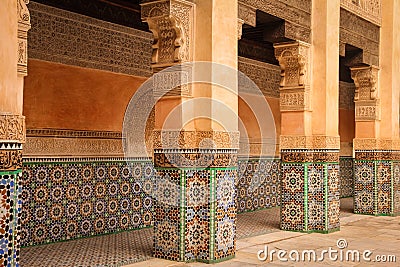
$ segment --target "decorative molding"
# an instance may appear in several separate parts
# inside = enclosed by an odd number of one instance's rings
[[[366,138],[365,138],[355,138],[353,141],[354,149],[355,151],[360,150],[400,150],[400,140],[398,139],[393,140],[391,139]]]
[[[215,149],[217,150],[190,152],[189,154],[187,150],[177,151],[163,151],[164,153],[157,151],[154,152],[154,166],[157,168],[179,168],[186,167],[209,168],[218,168],[233,167],[237,167],[238,159],[237,153],[222,151]]]
[[[280,150],[289,149],[340,149],[340,136],[297,136],[281,135],[280,140]]]
[[[29,4],[31,15],[32,28],[29,32],[29,40],[28,49],[30,58],[49,61],[63,64],[133,75],[147,77],[151,76],[152,72],[150,64],[152,37],[151,33],[146,32],[96,19],[34,2]]]
[[[152,59],[152,67],[157,70],[183,62],[191,61],[193,45],[191,45],[193,37],[194,4],[190,2],[182,0],[167,0],[163,1],[155,1],[143,3],[141,5],[142,10],[141,15],[144,22],[148,23],[150,31],[152,32],[154,37]]]
[[[275,56],[279,62],[281,70],[280,93],[280,108],[281,112],[290,111],[307,110],[311,110],[310,76],[309,72],[310,56],[310,45],[300,41],[294,41],[296,42],[274,44],[275,52]]]
[[[205,149],[211,148],[212,149],[239,149],[239,132],[210,131],[183,131],[175,130],[177,131],[153,130],[153,149],[196,149],[198,148]]]
[[[29,0],[17,0],[17,5],[18,27],[17,35],[18,39],[18,52],[17,71],[19,76],[27,76],[28,49],[28,44],[27,40],[28,36],[28,32],[31,27],[30,19],[31,19],[29,11],[27,7]]]
[[[322,150],[293,150],[287,149],[289,150],[281,150],[281,156],[282,162],[287,163],[318,163],[339,162],[339,150],[320,149]]]
[[[355,89],[355,84],[341,81],[339,81],[339,107],[340,109],[353,110],[355,109],[354,99]]]
[[[26,139],[25,126],[25,117],[21,115],[12,115],[14,114],[2,113],[4,114],[0,114],[0,143],[25,143]]]
[[[380,120],[380,102],[379,95],[378,78],[378,74],[379,68],[372,66],[368,66],[366,67],[351,67],[351,76],[354,81],[356,89],[354,98],[355,104],[355,117],[356,121],[371,121]]]
[[[238,5],[238,19],[242,21],[242,25],[244,23],[251,26],[255,27],[256,25],[256,11],[257,9],[251,6],[241,2],[239,2]]]
[[[379,26],[381,26],[382,16],[381,12],[382,14],[381,0],[341,0],[341,8],[343,8],[362,18],[371,22]]]
[[[264,95],[268,97],[279,98],[280,67],[275,65],[274,65],[255,60],[250,59],[243,57],[238,57],[238,69],[242,72],[254,82],[259,88]],[[251,84],[247,84],[248,80],[246,79],[239,79],[238,84],[238,89],[240,93],[254,93],[254,90],[248,88],[255,88]]]
[[[102,131],[94,131],[74,130],[52,129],[27,129],[26,132],[27,137],[67,137],[72,138],[79,137],[83,138],[114,139],[121,139],[122,137],[122,133],[120,132]]]
[[[51,156],[52,157],[66,157],[77,156],[82,157],[95,156],[99,157],[106,156],[124,156],[121,139],[88,138],[79,138],[73,137],[74,138],[35,137],[28,137],[23,150],[24,156],[31,157]]]

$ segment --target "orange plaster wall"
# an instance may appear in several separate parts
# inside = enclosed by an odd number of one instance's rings
[[[242,121],[250,138],[261,138],[260,129],[257,120],[253,111],[240,97],[238,101],[239,112],[239,116]],[[277,98],[266,98],[269,105],[274,118],[276,130],[276,136],[279,137],[281,124],[280,114],[279,99]],[[256,114],[258,119],[262,119],[259,114]]]
[[[26,125],[28,129],[40,129],[44,128],[82,130],[117,131],[121,131],[125,110],[131,98],[138,88],[147,78],[126,75],[91,69],[88,69],[32,59],[28,64],[28,76],[25,78],[23,112],[26,117]]]
[[[351,110],[339,109],[339,133],[341,141],[342,142],[352,142],[355,136],[355,115],[354,110]]]

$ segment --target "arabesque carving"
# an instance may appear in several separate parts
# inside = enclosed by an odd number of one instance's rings
[[[27,5],[29,2],[29,0],[17,0],[17,5],[18,27],[18,31],[17,35],[18,39],[17,54],[18,55],[17,62],[17,69],[18,75],[25,76],[27,75],[28,47],[27,40],[27,33],[31,27],[30,18],[30,14]]]
[[[281,70],[280,93],[280,105],[281,111],[306,110],[311,110],[309,67],[310,55],[310,44],[299,41],[294,41],[296,42],[274,44],[275,52],[275,57],[278,59]]]
[[[355,104],[355,113],[356,121],[363,121],[380,120],[380,103],[378,85],[378,73],[379,69],[374,66],[364,66],[360,67],[351,67],[351,76],[354,81],[356,87],[355,92],[354,100]]]
[[[380,26],[381,24],[382,17],[381,12],[381,0],[341,0],[341,7],[363,18],[364,19],[369,21],[375,24]]]
[[[16,115],[5,113],[7,114],[0,114],[0,143],[25,143],[26,139],[25,122],[25,117],[21,115]]]

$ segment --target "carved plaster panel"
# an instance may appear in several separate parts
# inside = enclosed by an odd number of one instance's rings
[[[243,57],[238,57],[238,69],[242,72],[254,82],[259,88],[264,95],[268,97],[279,98],[280,69],[279,66],[274,65],[255,60],[250,59]],[[252,88],[252,84],[246,84],[248,81],[245,79],[239,79],[239,93],[254,93],[254,91],[248,88]]]
[[[311,110],[310,78],[309,77],[310,45],[300,41],[295,42],[274,44],[276,58],[278,59],[281,70],[280,93],[280,105],[281,111],[306,110]]]
[[[0,143],[23,143],[26,141],[25,128],[25,117],[21,115],[5,114],[0,114]]]
[[[239,149],[239,132],[210,131],[177,131],[153,130],[153,145],[154,149],[195,149],[202,148],[207,149],[211,148],[222,149]]]
[[[369,21],[379,26],[381,25],[382,16],[381,11],[381,0],[341,0],[341,7],[364,19]]]
[[[29,39],[28,48],[30,58],[70,65],[138,76],[146,77],[151,76],[152,70],[150,65],[152,38],[151,33],[112,23],[34,2],[30,2],[29,7],[31,18],[32,28],[28,34]]]
[[[340,149],[340,136],[296,136],[282,135],[280,138],[280,149],[336,149]]]
[[[353,140],[354,148],[354,150],[400,150],[400,140],[396,139],[395,140],[389,139],[368,138],[357,138]]]

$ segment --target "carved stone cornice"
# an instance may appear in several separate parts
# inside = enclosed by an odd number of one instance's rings
[[[355,150],[400,150],[400,140],[398,139],[389,139],[369,138],[357,138],[353,140],[354,151]]]
[[[381,26],[382,17],[381,10],[382,9],[381,4],[381,0],[341,0],[341,8],[345,9],[360,17],[373,23],[379,26]]]
[[[18,28],[18,35],[17,33],[18,41],[18,46],[17,69],[18,75],[23,76],[27,76],[28,47],[27,42],[27,33],[31,27],[30,18],[30,14],[27,5],[29,2],[29,0],[17,0],[17,6]]]
[[[0,115],[0,143],[25,143],[26,139],[25,122],[25,117],[21,115],[16,115],[4,113]]]
[[[275,52],[275,56],[279,62],[281,70],[280,93],[280,104],[281,112],[288,111],[311,110],[310,78],[309,76],[310,52],[310,44],[299,41],[274,44]]]
[[[153,130],[153,147],[156,151],[156,149],[199,149],[197,148],[206,149],[210,148],[215,149],[239,149],[239,132],[211,131],[179,131]]]
[[[340,136],[296,136],[282,135],[280,138],[280,150],[287,149],[340,149]]]
[[[378,78],[378,74],[379,68],[372,66],[361,67],[351,67],[351,76],[354,81],[356,87],[355,92],[354,100],[355,104],[355,117],[356,121],[369,121],[380,120],[380,102],[379,95]]]
[[[243,21],[242,25],[244,23],[251,26],[255,27],[256,25],[256,11],[257,9],[251,6],[241,2],[239,2],[238,5],[238,18]]]
[[[150,31],[154,34],[154,38],[152,60],[152,67],[157,70],[183,62],[189,61],[192,59],[193,25],[194,9],[195,5],[190,2],[182,0],[164,0],[160,1],[152,1],[141,4],[141,16],[143,21],[148,23]]]

